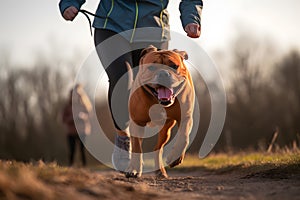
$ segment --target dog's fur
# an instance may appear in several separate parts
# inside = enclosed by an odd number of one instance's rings
[[[144,127],[150,123],[164,123],[162,128],[158,134],[158,141],[155,147],[155,166],[157,177],[168,177],[162,160],[163,147],[169,140],[172,128],[178,123],[178,133],[176,141],[171,152],[167,157],[167,163],[171,168],[182,163],[189,140],[189,136],[193,122],[192,118],[194,106],[194,88],[191,76],[182,60],[187,59],[187,52],[175,50],[157,50],[154,46],[150,46],[142,51],[139,66],[139,70],[132,86],[129,102],[130,122],[129,128],[131,137],[132,149],[132,157],[126,175],[128,177],[140,177],[142,173],[142,143],[144,132]],[[155,114],[148,113],[152,106],[159,104],[161,109],[151,109]]]

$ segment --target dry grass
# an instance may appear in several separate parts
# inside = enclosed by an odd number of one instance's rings
[[[293,164],[300,163],[300,152],[292,152],[280,151],[282,152],[272,153],[257,152],[245,153],[245,152],[233,154],[213,154],[203,159],[198,159],[197,155],[187,155],[184,162],[180,167],[184,168],[185,167],[204,167],[208,169],[214,170],[219,169],[226,167],[233,166],[240,166],[247,167],[255,165],[256,166],[264,166],[268,164],[276,166]]]
[[[298,150],[296,151],[280,151],[275,153],[257,152],[252,152],[248,153],[244,152],[232,154],[216,154],[210,155],[203,159],[199,159],[197,155],[187,155],[185,159],[183,164],[172,170],[179,171],[190,171],[197,170],[201,169],[209,172],[218,173],[228,173],[232,172],[234,173],[253,174],[267,172],[270,170],[276,170],[281,173],[288,174],[296,173],[300,175],[300,151]]]
[[[11,161],[2,161],[0,164],[0,198],[5,197],[9,199],[35,199],[39,200],[44,199],[77,199],[85,196],[80,193],[85,193],[89,191],[88,188],[91,188],[100,183],[105,179],[101,176],[84,169],[63,167],[59,166],[55,163],[46,164],[40,161],[34,164],[27,164]]]
[[[59,199],[70,200],[78,199],[82,200],[89,199],[130,199],[134,196],[139,199],[143,196],[147,197],[153,195],[152,191],[147,189],[143,184],[136,185],[134,188],[131,186],[122,182],[116,181],[110,175],[109,178],[100,173],[88,169],[78,168],[73,168],[59,166],[55,163],[46,164],[41,161],[35,163],[25,164],[20,162],[10,161],[0,161],[0,200],[5,199],[22,199],[45,200],[55,200]]]

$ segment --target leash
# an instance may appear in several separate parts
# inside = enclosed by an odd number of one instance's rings
[[[89,16],[90,15],[94,17],[101,18],[100,16],[95,14],[83,9],[80,9],[79,12],[83,14],[87,19],[89,23],[90,33],[91,31],[91,36],[93,36],[92,31],[92,25],[91,20]]]

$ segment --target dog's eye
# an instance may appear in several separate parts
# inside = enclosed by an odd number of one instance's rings
[[[154,71],[158,68],[154,66],[150,66],[147,68],[151,71]]]
[[[170,66],[172,69],[177,70],[179,66],[175,65]]]

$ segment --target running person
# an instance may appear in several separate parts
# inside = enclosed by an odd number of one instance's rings
[[[112,157],[112,162],[116,170],[125,171],[131,158],[130,135],[127,130],[129,118],[128,109],[129,87],[128,72],[128,65],[134,68],[139,65],[139,57],[141,50],[151,44],[160,49],[167,49],[170,38],[169,19],[167,8],[169,0],[101,0],[98,6],[93,24],[95,29],[94,40],[97,52],[101,62],[109,78],[109,89],[108,94],[109,106],[117,134],[115,142],[115,148]],[[202,0],[181,0],[179,7],[181,15],[180,18],[184,29],[188,37],[195,38],[200,37],[201,31],[201,13],[203,5]],[[81,7],[85,2],[85,0],[61,0],[59,4],[60,10],[64,19],[72,21],[77,15]]]

